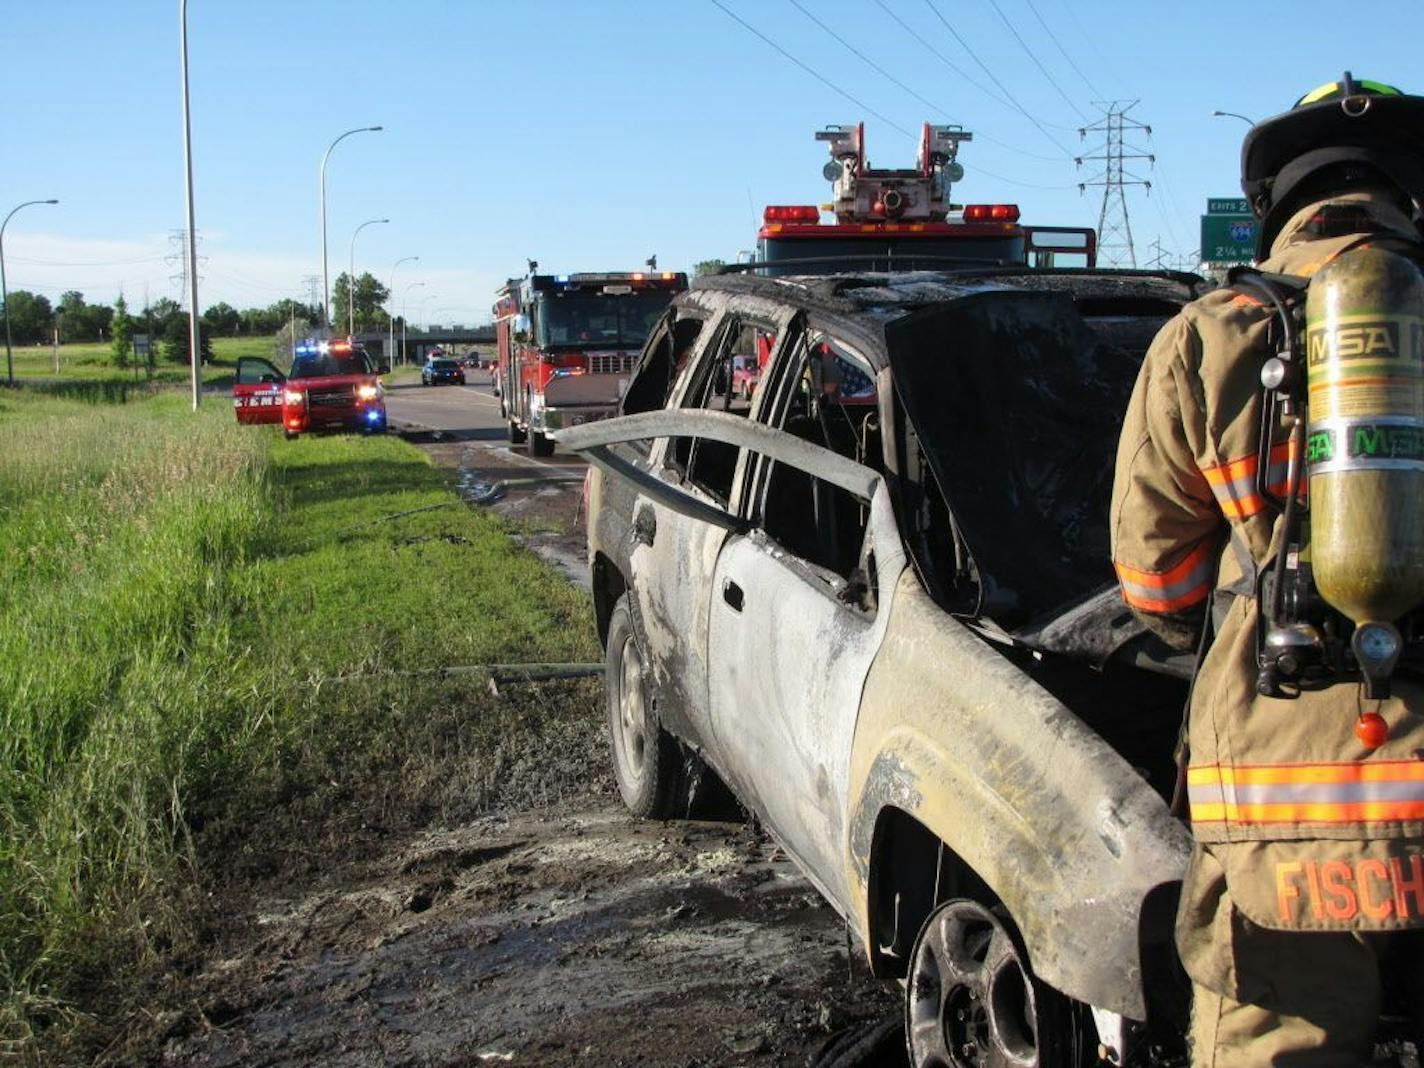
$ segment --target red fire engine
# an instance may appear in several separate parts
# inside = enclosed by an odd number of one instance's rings
[[[1004,203],[957,205],[950,200],[951,185],[961,179],[965,171],[956,158],[960,143],[972,140],[973,134],[957,126],[924,124],[917,162],[914,169],[872,169],[866,157],[863,124],[831,126],[816,133],[817,140],[829,142],[831,158],[822,173],[834,186],[833,205],[779,205],[766,207],[755,256],[763,272],[771,275],[832,273],[845,270],[933,269],[967,261],[1029,265],[1033,267],[1094,267],[1096,262],[1096,234],[1091,228],[1022,226],[1018,205]],[[834,223],[821,224],[822,210],[834,213]]]
[[[555,276],[534,274],[510,281],[497,292],[494,308],[498,354],[496,384],[511,443],[526,443],[532,455],[552,455],[556,432],[563,428],[614,415],[648,333],[675,294],[688,288],[684,273],[651,271],[588,273]]]

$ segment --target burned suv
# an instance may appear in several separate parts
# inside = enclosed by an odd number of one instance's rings
[[[876,974],[905,981],[907,1038],[913,1065],[1079,1065],[1098,1048],[1119,1065],[1161,1035],[1178,1036],[1185,1002],[1170,929],[1190,836],[1167,806],[1175,778],[1172,754],[1190,666],[1142,631],[1121,603],[1110,565],[1107,512],[1118,429],[1144,352],[1159,325],[1198,292],[1191,275],[994,269],[771,279],[726,275],[705,279],[677,299],[647,343],[617,419],[563,431],[558,440],[589,457],[588,538],[598,630],[605,643],[607,710],[618,787],[635,815],[664,817],[686,813],[696,785],[719,777],[776,838],[856,932]],[[736,359],[761,344],[772,351],[749,397],[734,388]]]

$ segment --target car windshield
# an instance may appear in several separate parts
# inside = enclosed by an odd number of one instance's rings
[[[341,375],[358,375],[374,373],[374,368],[366,354],[360,351],[348,353],[331,353],[315,355],[301,355],[295,358],[289,378],[310,378]]]
[[[1109,321],[1086,321],[1065,294],[986,291],[912,314],[886,328],[886,338],[896,391],[954,517],[955,526],[983,580],[984,613],[1009,628],[1044,617],[1113,583],[1107,521],[1116,449],[1121,423],[1150,332],[1127,335],[1111,329]],[[1165,312],[1149,317],[1151,326],[1161,325]]]
[[[537,304],[537,326],[539,343],[545,347],[581,347],[598,346],[640,349],[649,332],[668,305],[671,294],[665,291],[619,295],[570,294],[542,297]]]
[[[763,273],[772,276],[796,274],[831,274],[840,269],[834,260],[842,260],[857,270],[881,270],[908,269],[917,265],[930,269],[947,258],[989,262],[1002,261],[1016,263],[1025,261],[1024,241],[1021,233],[998,237],[899,238],[879,235],[847,238],[762,239],[758,259],[778,265],[763,269]],[[818,262],[797,266],[789,261],[812,258]]]

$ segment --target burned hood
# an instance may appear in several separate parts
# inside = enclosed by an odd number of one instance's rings
[[[1108,513],[1118,435],[1142,357],[1139,347],[1116,344],[1111,330],[1083,319],[1069,294],[1005,290],[979,292],[915,311],[886,325],[887,351],[898,399],[919,439],[969,553],[980,588],[980,612],[1008,630],[1046,619],[1114,584],[1110,559]]]

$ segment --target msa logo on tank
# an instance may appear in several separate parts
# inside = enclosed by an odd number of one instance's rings
[[[1307,357],[1309,366],[1318,367],[1328,359],[1351,360],[1377,359],[1394,360],[1404,356],[1417,367],[1424,359],[1424,325],[1414,316],[1384,318],[1363,318],[1359,321],[1329,323],[1309,329],[1307,335]]]
[[[1424,427],[1407,423],[1389,423],[1377,421],[1347,422],[1340,428],[1325,427],[1310,434],[1307,441],[1306,461],[1313,465],[1333,462],[1341,459],[1360,460],[1388,459],[1393,460],[1424,461]]]

